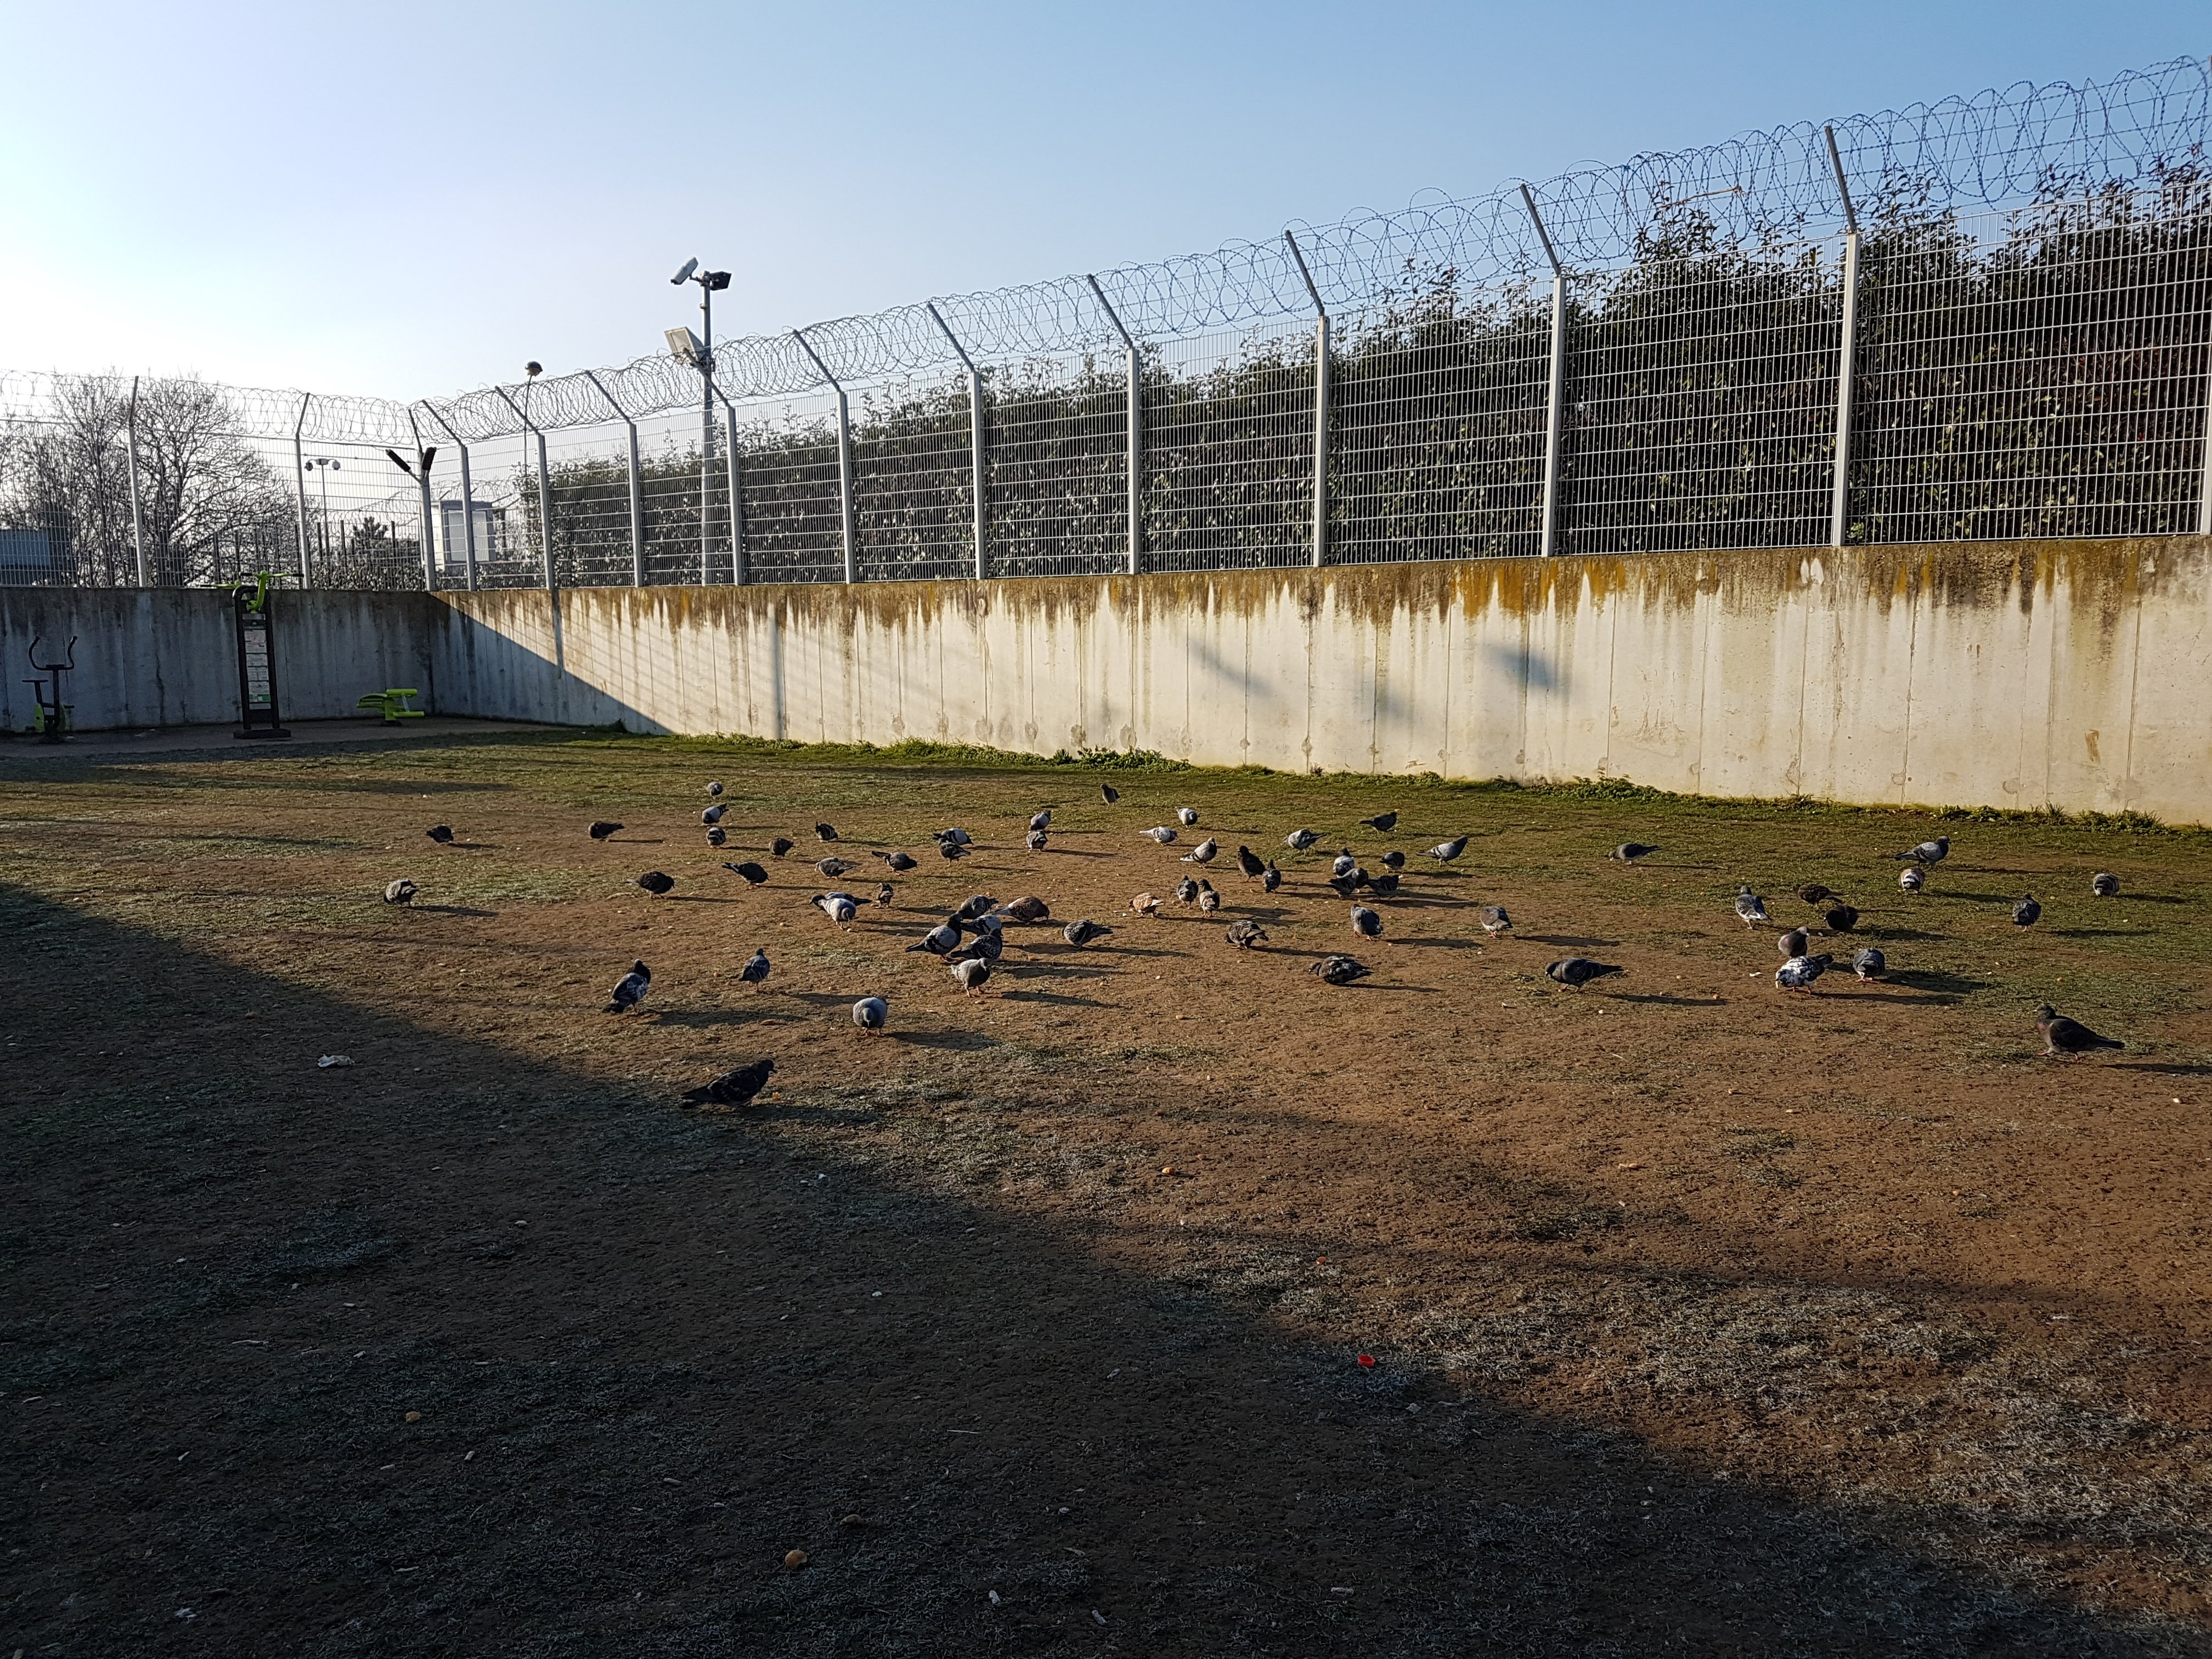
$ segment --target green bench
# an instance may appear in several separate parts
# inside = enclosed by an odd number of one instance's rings
[[[408,700],[421,694],[415,688],[394,688],[364,695],[356,702],[357,710],[376,714],[385,725],[397,725],[406,720],[423,718],[426,712],[410,707]]]

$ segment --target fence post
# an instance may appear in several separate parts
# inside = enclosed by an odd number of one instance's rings
[[[1557,553],[1559,489],[1562,432],[1566,321],[1566,277],[1528,186],[1523,183],[1520,191],[1553,272],[1552,316],[1546,410],[1545,442],[1540,525],[1540,556],[1550,557]]]
[[[1085,276],[1100,306],[1125,345],[1127,383],[1127,505],[1128,538],[1127,565],[1128,574],[1140,574],[1142,568],[1142,433],[1141,362],[1139,349],[1115,310],[1095,275]]]
[[[311,394],[303,393],[295,424],[294,437],[296,515],[301,583],[303,589],[311,586],[311,560],[309,543],[307,497],[305,487],[306,469],[301,434]]]
[[[2206,383],[2206,406],[2200,496],[2196,530],[2199,536],[2212,537],[2212,374],[2208,374]]]
[[[1296,238],[1287,228],[1284,234],[1315,306],[1316,319],[1315,479],[1311,563],[1316,569],[1323,566],[1328,546],[1331,324],[1327,310]]]
[[[126,422],[126,465],[130,493],[137,585],[143,588],[152,586],[143,535],[142,504],[136,440],[136,418],[140,377],[134,376]]]
[[[793,336],[836,393],[836,405],[840,489],[841,526],[844,565],[844,580],[848,585],[857,580],[857,568],[848,401],[845,391],[807,341],[803,330],[794,330]]]
[[[419,423],[410,408],[407,412],[420,468],[417,477],[420,504],[420,546],[425,592],[434,592],[436,588],[432,539],[433,524],[433,507],[430,477],[430,451],[423,447]]]
[[[628,438],[628,477],[633,587],[645,586],[645,562],[641,477],[641,459],[636,425],[616,399],[606,390],[592,371],[585,370],[585,376],[625,424]]]
[[[459,453],[462,496],[465,578],[467,589],[473,592],[478,587],[477,563],[471,465],[468,447],[429,401],[423,399],[422,405],[453,443]]]
[[[1830,545],[1840,549],[1846,544],[1849,498],[1849,470],[1851,447],[1856,355],[1856,305],[1861,234],[1832,125],[1823,128],[1846,223],[1838,367],[1838,401],[1833,463]]]
[[[748,574],[744,549],[738,422],[733,405],[723,398],[730,508],[732,576],[733,585],[745,585]]]
[[[982,386],[979,371],[933,302],[926,302],[927,310],[964,366],[968,378],[971,424],[971,489],[973,509],[973,557],[975,579],[987,580],[986,533],[987,525],[986,445]]]
[[[521,421],[526,441],[535,438],[537,455],[537,478],[540,510],[540,542],[545,588],[550,593],[556,589],[552,539],[552,519],[546,445],[543,433],[532,426],[527,416],[501,387],[494,386],[493,390]]]

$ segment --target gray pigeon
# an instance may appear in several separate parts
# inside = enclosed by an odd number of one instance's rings
[[[702,823],[711,826],[720,823],[727,809],[720,803],[710,806],[703,811],[702,816]]]
[[[1513,924],[1510,916],[1504,908],[1494,904],[1482,906],[1478,913],[1480,924],[1485,932],[1493,935],[1511,931]]]
[[[708,828],[706,837],[710,848],[720,848],[726,845],[727,834],[719,824]]]
[[[1025,837],[1025,843],[1029,850],[1036,852],[1045,850],[1048,842],[1048,835],[1044,830],[1031,830]]]
[[[2072,1056],[2100,1049],[2124,1050],[2125,1045],[2119,1041],[2101,1036],[2071,1018],[2060,1015],[2047,1003],[2039,1006],[2036,1012],[2037,1026],[2046,1040],[2045,1057]]]
[[[878,887],[873,902],[879,907],[889,908],[894,902],[896,895],[894,887],[890,883],[881,883]]]
[[[383,902],[391,905],[406,905],[410,903],[419,890],[416,884],[410,879],[399,878],[390,882],[383,891]]]
[[[1364,938],[1372,939],[1381,939],[1383,929],[1383,921],[1379,914],[1365,907],[1355,904],[1350,908],[1350,922],[1354,933]]]
[[[2025,896],[2013,906],[2011,917],[2015,926],[2023,927],[2033,927],[2039,918],[2042,908],[2031,894]]]
[[[1183,827],[1194,827],[1200,823],[1200,815],[1195,810],[1187,806],[1179,806],[1175,811],[1175,816]]]
[[[941,957],[959,946],[963,935],[962,931],[956,921],[949,920],[930,930],[918,941],[905,947],[908,954],[921,951]]]
[[[1283,879],[1282,873],[1272,860],[1266,866],[1261,878],[1264,892],[1273,894],[1279,889]]]
[[[686,1106],[713,1104],[735,1107],[748,1104],[762,1091],[775,1068],[774,1060],[766,1058],[724,1072],[706,1085],[686,1091],[681,1098]]]
[[[1332,985],[1344,985],[1369,975],[1371,970],[1352,956],[1334,952],[1310,964],[1307,971]]]
[[[764,982],[771,971],[770,961],[763,950],[757,948],[755,953],[739,968],[738,977],[741,983],[757,985]]]
[[[902,872],[917,867],[917,861],[902,851],[895,850],[890,853],[878,852],[872,854],[880,860],[893,872]]]
[[[2108,898],[2118,896],[2120,890],[2119,880],[2116,875],[2107,872],[2098,872],[2093,876],[2091,884],[2092,896],[2100,898]]]
[[[810,901],[841,928],[848,925],[857,917],[858,902],[849,895],[841,891],[812,895]]]
[[[1607,975],[1626,973],[1621,966],[1602,963],[1589,958],[1571,957],[1551,963],[1546,969],[1547,976],[1559,984],[1578,991],[1589,982]]]
[[[724,793],[724,786],[718,781],[708,782],[706,787],[706,793],[712,798],[718,798]]]
[[[1227,930],[1224,936],[1229,943],[1241,950],[1249,950],[1258,945],[1268,942],[1269,936],[1259,924],[1248,919],[1233,923]]]
[[[1471,837],[1461,836],[1438,844],[1425,850],[1428,856],[1439,861],[1447,863],[1455,860],[1462,854]]]
[[[1754,894],[1747,884],[1741,887],[1735,902],[1735,912],[1747,927],[1769,924],[1771,921],[1763,896]]]
[[[628,973],[616,984],[611,992],[610,1003],[603,1012],[611,1014],[624,1013],[637,1006],[649,993],[651,979],[650,970],[642,960],[635,960]]]
[[[676,885],[675,878],[659,871],[650,871],[637,878],[635,884],[656,896],[664,896]]]
[[[1810,937],[1807,928],[1793,928],[1778,937],[1778,949],[1785,960],[1804,956],[1809,947]]]
[[[1635,862],[1661,849],[1656,845],[1632,842],[1621,843],[1615,848],[1610,855],[1613,859],[1626,862]]]
[[[949,827],[935,833],[935,838],[941,842],[948,842],[964,847],[973,845],[973,838],[965,830],[957,827]]]
[[[1788,960],[1776,971],[1775,982],[1778,988],[1808,992],[1813,990],[1818,979],[1832,965],[1832,957],[1826,952],[1816,956],[1799,956]]]
[[[870,996],[856,1001],[851,1009],[851,1017],[854,1024],[865,1031],[882,1031],[887,1025],[889,1010],[887,1001],[880,996]]]
[[[1042,832],[1047,830],[1049,827],[1052,816],[1052,809],[1047,808],[1035,814],[1029,822],[1029,829],[1033,831]]]
[[[975,957],[968,957],[951,963],[951,972],[963,993],[979,994],[991,976],[992,970],[988,963]]]
[[[852,872],[860,867],[856,863],[832,856],[818,860],[814,866],[820,874],[834,879]]]
[[[1304,851],[1316,843],[1319,838],[1316,833],[1300,827],[1285,836],[1285,844],[1295,851]]]
[[[1386,869],[1395,872],[1401,872],[1407,861],[1403,852],[1394,849],[1384,853],[1381,858],[1381,861]]]
[[[1207,880],[1200,879],[1196,903],[1202,913],[1212,914],[1219,908],[1222,902],[1220,896]]]
[[[992,963],[999,962],[1005,949],[1003,933],[994,927],[980,932],[972,944],[966,945],[946,955],[945,960],[955,963],[972,959]]]
[[[1905,852],[1893,856],[1896,860],[1919,864],[1923,866],[1931,866],[1942,861],[1948,856],[1950,844],[1948,836],[1941,836],[1924,842]]]
[[[976,894],[963,902],[954,914],[954,921],[962,923],[968,923],[988,915],[1000,908],[999,902],[995,897],[986,894]]]
[[[1179,838],[1179,832],[1175,829],[1165,826],[1156,826],[1139,833],[1163,846],[1175,842]]]
[[[1882,951],[1875,947],[1863,947],[1855,953],[1851,964],[1854,973],[1861,981],[1876,981],[1883,978],[1887,971],[1886,956]]]
[[[1194,878],[1187,875],[1179,880],[1173,890],[1176,897],[1179,902],[1188,904],[1195,902],[1199,893],[1199,886]]]
[[[1112,928],[1085,918],[1069,923],[1062,930],[1064,939],[1070,945],[1080,948],[1095,940],[1109,936],[1115,932]]]
[[[949,840],[943,840],[937,843],[941,856],[946,860],[955,861],[969,856],[969,851],[967,844]]]
[[[1182,861],[1202,865],[1209,864],[1218,854],[1219,848],[1218,842],[1211,837],[1200,843],[1183,857]]]
[[[726,863],[723,867],[738,875],[751,885],[763,884],[769,878],[764,867],[756,862],[748,860],[744,862]]]
[[[1340,878],[1352,875],[1357,867],[1357,860],[1347,847],[1342,849],[1332,862],[1332,873],[1334,878]]]
[[[1354,871],[1355,883],[1364,885],[1376,896],[1385,898],[1395,896],[1399,890],[1401,878],[1396,872],[1386,871],[1382,876],[1370,877],[1363,868]]]
[[[1924,871],[1917,866],[1912,866],[1900,871],[1898,884],[1900,889],[1907,894],[1917,894],[1923,890],[1926,878]]]

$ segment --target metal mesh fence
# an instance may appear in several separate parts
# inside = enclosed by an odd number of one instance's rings
[[[1360,216],[1280,240],[850,318],[717,348],[712,424],[702,432],[699,374],[668,357],[412,403],[99,376],[0,374],[0,580],[222,582],[248,568],[283,568],[316,583],[384,586],[951,579],[984,568],[995,577],[1289,564],[2212,529],[2212,71],[2189,58],[2087,86],[2027,87],[1760,134],[1400,214]],[[1317,357],[1317,307],[1329,312],[1328,357]]]

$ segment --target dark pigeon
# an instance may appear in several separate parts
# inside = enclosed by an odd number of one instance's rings
[[[1560,985],[1578,990],[1592,981],[1608,975],[1626,973],[1621,966],[1602,963],[1589,958],[1571,957],[1551,963],[1546,969],[1547,976]]]
[[[966,844],[951,840],[942,840],[937,843],[941,857],[951,861],[956,861],[969,856],[969,848]]]
[[[1620,843],[1609,856],[1620,861],[1635,862],[1661,849],[1657,845],[1632,842]]]
[[[1041,811],[1033,816],[1029,823],[1029,829],[1033,831],[1044,831],[1049,829],[1053,809],[1048,808]]]
[[[1049,839],[1048,832],[1042,830],[1030,830],[1024,839],[1028,850],[1039,853],[1046,849]]]
[[[776,1066],[772,1060],[763,1059],[722,1073],[706,1085],[686,1091],[681,1098],[687,1106],[714,1105],[740,1107],[750,1103],[766,1086]]]
[[[918,867],[918,861],[902,851],[896,851],[874,854],[893,872],[902,872]]]
[[[1814,882],[1802,884],[1796,890],[1796,896],[1807,904],[1818,907],[1832,899],[1840,899],[1841,896],[1822,884]]]
[[[814,832],[820,840],[826,842],[833,842],[838,840],[838,833],[833,826],[826,823],[817,823],[814,827]]]
[[[612,988],[609,1006],[602,1012],[611,1014],[624,1013],[635,1007],[649,992],[651,979],[650,970],[642,960],[634,961],[630,969]]]
[[[1778,948],[1785,960],[1805,955],[1809,947],[1810,937],[1808,930],[1801,927],[1790,930],[1778,937]]]
[[[963,937],[962,931],[956,921],[950,920],[933,928],[918,941],[906,947],[907,953],[921,951],[941,957],[957,948]]]
[[[2012,919],[2015,926],[2026,927],[2033,926],[2040,917],[2042,908],[2031,894],[2025,896],[2012,907]]]
[[[2035,1022],[2046,1041],[2045,1057],[2074,1056],[2101,1049],[2121,1050],[2126,1046],[2119,1041],[2100,1036],[2071,1018],[2059,1014],[2047,1003],[2038,1006]]]
[[[454,833],[449,825],[440,824],[429,828],[425,833],[433,842],[441,845],[450,845],[455,841]]]
[[[1876,981],[1883,978],[1887,971],[1886,955],[1879,948],[1864,947],[1856,952],[1851,963],[1854,973],[1861,981]]]
[[[1237,849],[1236,860],[1240,872],[1249,879],[1258,879],[1264,874],[1266,865],[1247,845],[1240,844]]]
[[[1085,918],[1069,923],[1062,930],[1063,937],[1069,945],[1079,948],[1097,939],[1110,936],[1115,930]]]
[[[724,864],[723,868],[738,875],[750,884],[762,884],[769,881],[769,873],[764,867],[757,862],[748,861]]]
[[[1397,872],[1386,871],[1382,875],[1370,878],[1364,870],[1355,871],[1355,878],[1364,882],[1369,890],[1377,897],[1387,898],[1395,896],[1399,890],[1401,879]]]
[[[724,787],[718,780],[708,783],[706,787],[706,793],[712,798],[718,798],[724,793]]]
[[[980,932],[975,940],[945,955],[945,961],[955,963],[968,960],[978,960],[988,963],[996,963],[1001,958],[1005,947],[1003,933],[994,929]]]
[[[1380,860],[1386,869],[1395,872],[1401,871],[1407,860],[1404,853],[1394,849],[1384,853]]]
[[[2116,875],[2107,872],[2098,872],[2093,876],[2091,884],[2092,896],[2100,898],[2108,898],[2118,896],[2120,890],[2119,880]]]
[[[1269,936],[1257,922],[1246,920],[1236,922],[1227,929],[1224,936],[1228,942],[1240,950],[1249,950],[1268,941]]]
[[[1363,826],[1373,829],[1379,834],[1386,834],[1397,825],[1399,816],[1394,810],[1359,822]]]
[[[1855,929],[1860,919],[1860,912],[1848,903],[1838,902],[1825,911],[1823,919],[1829,930],[1838,933],[1848,933]]]
[[[641,875],[635,881],[637,886],[657,896],[665,896],[677,884],[674,878],[658,871],[651,871]]]
[[[726,813],[727,808],[719,803],[704,809],[702,814],[702,821],[703,824],[712,826],[719,823]]]
[[[1379,914],[1365,907],[1355,904],[1350,909],[1350,923],[1354,932],[1361,937],[1370,939],[1381,939],[1383,929],[1383,921]]]
[[[832,856],[817,861],[814,866],[817,872],[825,877],[834,879],[852,872],[861,866],[852,861]]]
[[[988,895],[978,894],[969,896],[953,914],[953,919],[959,923],[971,922],[999,908],[999,900]]]
[[[755,952],[741,967],[738,973],[740,982],[757,985],[764,982],[771,972],[771,964],[764,951],[757,948]]]
[[[1200,890],[1196,880],[1187,875],[1179,880],[1173,890],[1175,896],[1179,902],[1188,904],[1196,902]]]
[[[1100,793],[1103,802],[1109,805],[1116,803],[1120,799],[1119,792],[1109,784],[1102,783],[1100,787]]]
[[[622,823],[610,821],[594,821],[588,826],[587,834],[596,842],[603,842],[624,827]]]
[[[1264,892],[1271,894],[1278,890],[1282,884],[1282,874],[1273,861],[1269,861],[1261,878]]]
[[[1341,986],[1369,975],[1372,970],[1349,955],[1336,953],[1323,957],[1310,965],[1308,971],[1332,985]]]
[[[1049,907],[1044,900],[1033,896],[1023,896],[1004,906],[1004,912],[1009,917],[1022,923],[1037,923],[1049,919]]]
[[[788,838],[778,836],[771,842],[769,849],[773,856],[781,859],[793,850],[795,843]]]
[[[890,907],[893,902],[896,896],[894,887],[889,883],[879,884],[874,901],[878,907]]]
[[[718,825],[708,829],[707,839],[710,848],[720,849],[726,845],[727,833]]]

